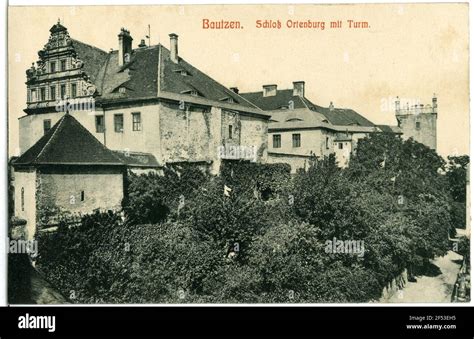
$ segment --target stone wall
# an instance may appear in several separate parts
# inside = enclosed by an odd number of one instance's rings
[[[265,163],[267,161],[268,143],[268,120],[242,115],[240,117],[241,132],[240,130],[240,145],[252,147],[252,146],[256,147],[257,151],[257,162]]]
[[[418,114],[413,114],[397,115],[397,120],[399,121],[399,125],[403,133],[402,138],[406,140],[411,137],[418,142],[422,143],[432,149],[436,149],[437,145],[437,114],[433,113],[420,113]],[[416,125],[417,121],[420,124],[418,129]]]
[[[400,275],[395,278],[385,286],[382,293],[382,297],[378,301],[383,303],[387,302],[396,294],[398,294],[398,298],[400,299],[400,302],[403,302],[403,290],[407,283],[407,270],[405,269]]]
[[[15,217],[23,219],[27,221],[26,228],[26,238],[30,240],[34,238],[36,227],[36,190],[37,174],[35,169],[31,168],[32,169],[16,169],[14,173],[14,185],[15,189],[14,194],[15,207],[14,212]],[[22,204],[22,194],[25,197]]]
[[[215,117],[219,112],[208,111],[202,108],[191,108],[179,109],[178,105],[165,104],[161,104],[159,112],[159,125],[155,131],[161,135],[161,145],[162,159],[164,162],[193,161],[204,161],[211,160],[215,154],[210,153],[211,145],[210,140],[214,137],[212,124],[216,124]]]
[[[81,214],[90,213],[95,209],[119,209],[124,195],[124,186],[123,169],[120,167],[95,167],[91,166],[83,167],[74,166],[69,168],[64,167],[58,168],[53,167],[45,169],[38,170],[38,184],[37,199],[38,219],[41,219],[49,211],[56,211],[58,210]]]

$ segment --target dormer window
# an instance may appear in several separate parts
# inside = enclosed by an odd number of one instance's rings
[[[188,75],[187,71],[183,70],[181,70],[180,74],[183,76],[187,76]]]
[[[126,88],[124,87],[119,87],[119,93],[124,94],[126,93]]]
[[[198,96],[198,92],[194,90],[189,93],[194,96]]]
[[[230,103],[234,103],[234,99],[231,97],[226,97],[219,100],[221,101]]]

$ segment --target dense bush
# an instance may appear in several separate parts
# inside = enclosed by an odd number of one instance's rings
[[[163,174],[152,173],[139,175],[130,172],[127,181],[127,193],[123,202],[123,206],[128,222],[136,224],[145,223],[156,223],[164,221],[172,211],[177,211],[180,206],[185,200],[190,199],[198,188],[203,184],[209,180],[209,175],[198,167],[191,164],[181,164],[163,168]]]
[[[144,303],[215,302],[365,302],[378,299],[385,285],[407,268],[412,271],[436,256],[444,255],[449,248],[448,233],[453,227],[454,202],[462,204],[462,188],[460,166],[449,165],[432,150],[411,140],[404,141],[389,134],[377,134],[361,140],[348,168],[338,168],[334,156],[313,160],[309,169],[292,176],[288,165],[223,162],[220,176],[213,177],[193,166],[166,167],[163,174],[129,175],[128,194],[124,200],[125,222],[118,214],[99,213],[83,218],[81,227],[60,227],[57,233],[41,236],[38,267],[56,287],[73,301],[86,302]],[[325,243],[334,239],[363,241],[365,251],[362,256],[326,252]]]

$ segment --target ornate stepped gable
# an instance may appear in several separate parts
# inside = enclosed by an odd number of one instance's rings
[[[99,69],[98,62],[105,61],[107,57],[107,53],[94,47],[87,45],[75,40],[71,39],[66,28],[58,22],[57,24],[51,27],[49,40],[38,53],[39,58],[36,68],[33,63],[31,68],[26,71],[28,95],[26,113],[38,112],[38,110],[54,107],[57,101],[66,98],[90,98],[98,94],[94,81]],[[81,54],[88,55],[93,55],[91,62],[86,62],[82,59]]]

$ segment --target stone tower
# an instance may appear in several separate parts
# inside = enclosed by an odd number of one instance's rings
[[[403,133],[403,139],[413,138],[416,141],[424,144],[432,149],[436,150],[437,146],[437,98],[434,93],[432,100],[432,104],[422,105],[424,104],[417,104],[410,107],[408,106],[402,109],[400,106],[400,101],[398,96],[395,102],[395,108],[398,125]]]

